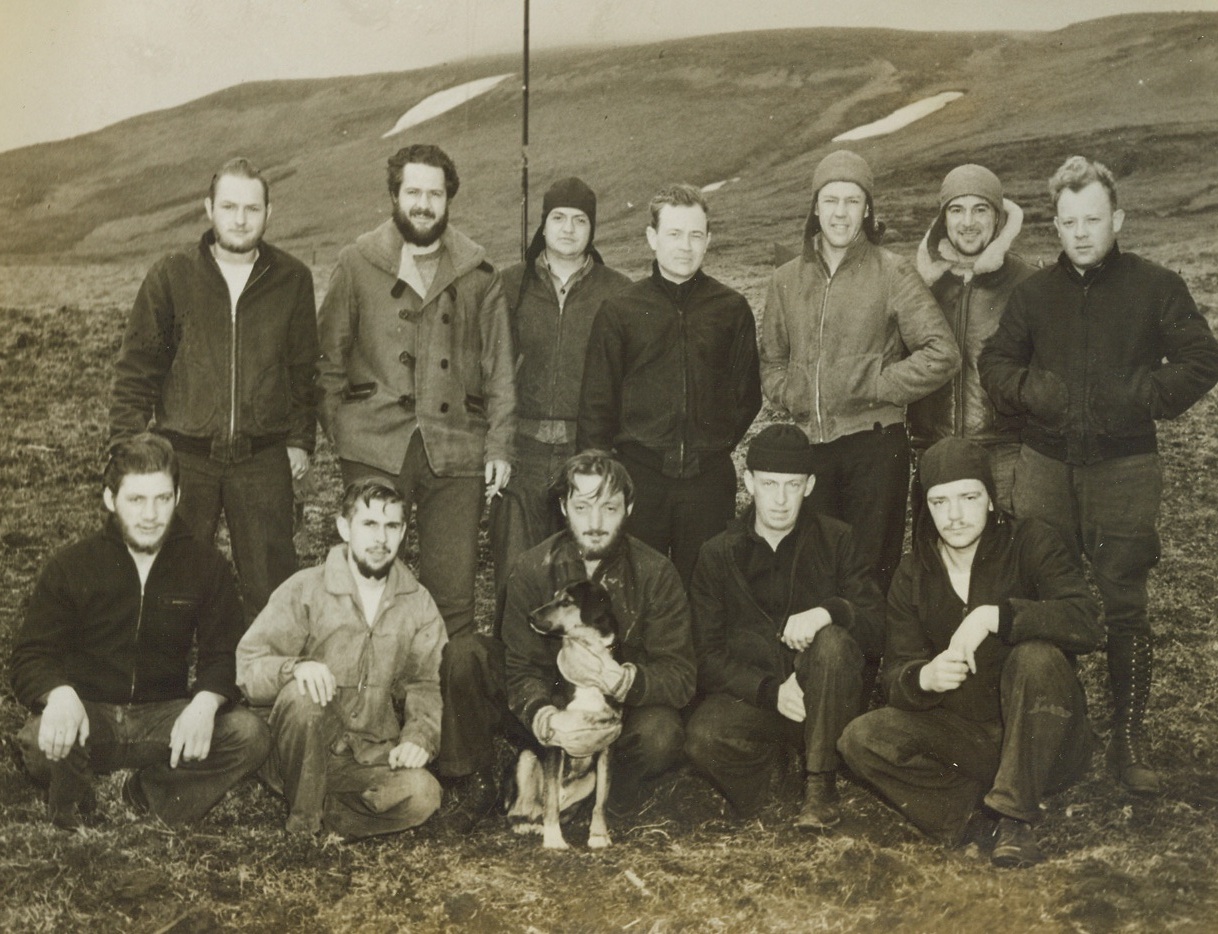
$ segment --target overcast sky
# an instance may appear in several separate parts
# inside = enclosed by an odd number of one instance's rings
[[[135,114],[177,105],[219,89],[251,80],[314,77],[405,70],[520,47],[523,0],[0,0],[0,150],[87,132]],[[643,42],[678,36],[771,28],[823,26],[882,26],[923,30],[1052,29],[1090,18],[1131,11],[1218,10],[1218,0],[843,0],[833,3],[810,0],[530,0],[533,48],[563,44]]]

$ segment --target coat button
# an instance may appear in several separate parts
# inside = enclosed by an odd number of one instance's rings
[[[403,308],[399,312],[399,317],[403,320],[408,319],[410,313],[408,309]]]
[[[412,356],[408,352],[404,351],[399,354],[399,361],[404,365],[409,365],[412,361]]]
[[[441,369],[447,369],[449,366],[449,361],[446,359],[442,359],[440,362]]]
[[[443,402],[439,408],[441,413],[445,413],[449,410],[449,405],[447,402]]]
[[[451,321],[451,315],[446,312],[442,314],[441,321],[445,324],[449,324]]]

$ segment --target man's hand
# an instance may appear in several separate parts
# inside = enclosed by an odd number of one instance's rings
[[[622,725],[619,717],[599,718],[585,711],[577,710],[559,710],[551,705],[540,709],[533,719],[533,733],[543,745],[560,747],[570,755],[578,758],[587,757],[605,748],[620,735]]]
[[[488,505],[494,497],[498,495],[507,484],[511,473],[511,464],[505,460],[495,459],[487,462],[485,466],[486,500]]]
[[[173,724],[170,737],[170,766],[175,769],[180,761],[198,761],[206,758],[210,750],[216,712],[227,699],[222,695],[208,691],[200,691],[179,715]]]
[[[90,728],[87,714],[78,695],[70,685],[61,685],[48,692],[41,718],[37,745],[49,761],[59,761],[66,757],[74,744],[78,743],[83,749],[89,735]]]
[[[634,679],[633,665],[624,666],[615,661],[607,650],[600,651],[573,640],[565,640],[558,654],[557,663],[560,672],[567,681],[578,686],[592,687],[619,701],[623,701]]]
[[[410,741],[404,741],[389,751],[388,764],[392,770],[407,768],[423,768],[432,756],[424,749]]]
[[[999,608],[994,605],[984,605],[976,608],[967,615],[957,628],[950,641],[949,648],[956,650],[962,657],[971,673],[976,673],[975,652],[988,635],[997,633],[999,624]]]
[[[919,673],[919,684],[923,691],[942,693],[954,690],[962,684],[968,675],[969,669],[961,651],[950,646],[923,666]]]
[[[334,697],[336,690],[336,681],[328,666],[318,661],[306,660],[297,664],[292,673],[299,691],[302,695],[307,694],[320,706],[325,707]]]
[[[804,650],[810,645],[819,631],[832,622],[828,611],[821,607],[817,607],[795,614],[789,617],[782,633],[781,640],[786,646],[798,652]]]
[[[309,468],[310,460],[309,454],[303,449],[295,447],[289,446],[287,450],[292,478],[295,480],[301,480],[305,475]]]
[[[797,682],[796,676],[793,672],[781,685],[778,692],[777,710],[783,716],[795,722],[803,722],[806,718],[806,711],[804,703],[804,692]]]

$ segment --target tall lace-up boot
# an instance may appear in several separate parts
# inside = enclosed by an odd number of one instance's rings
[[[1122,785],[1130,792],[1143,795],[1154,795],[1162,791],[1159,775],[1148,763],[1143,741],[1143,724],[1150,693],[1153,665],[1153,649],[1149,635],[1124,632],[1110,632],[1108,638],[1108,667],[1114,707],[1112,736],[1107,751],[1107,760]]]

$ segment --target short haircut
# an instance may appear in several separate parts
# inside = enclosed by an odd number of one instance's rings
[[[103,471],[103,485],[113,496],[117,494],[124,478],[130,475],[165,473],[171,477],[175,491],[179,488],[179,463],[172,446],[164,437],[148,432],[144,432],[118,442],[111,449],[109,459]]]
[[[634,497],[634,485],[629,473],[624,466],[605,450],[589,449],[574,455],[564,463],[552,487],[560,502],[565,502],[577,490],[573,480],[576,475],[597,476],[602,479],[593,493],[600,499],[612,497],[621,491],[627,507],[632,505]]]
[[[1118,199],[1115,176],[1104,164],[1075,155],[1068,158],[1057,170],[1049,181],[1049,189],[1053,203],[1056,209],[1061,193],[1065,190],[1077,192],[1096,182],[1100,183],[1107,192],[1111,207],[1115,210],[1118,206]]]
[[[666,206],[681,207],[700,207],[707,216],[709,229],[709,210],[707,200],[700,189],[690,184],[682,183],[665,186],[654,195],[649,204],[651,227],[658,230],[661,209]]]
[[[399,149],[387,162],[387,177],[389,192],[396,199],[403,181],[404,167],[408,164],[420,164],[440,168],[444,174],[447,199],[452,200],[458,192],[460,181],[455,164],[451,158],[440,148],[432,144],[416,144]]]
[[[404,507],[404,498],[389,481],[375,476],[370,476],[353,481],[345,488],[340,507],[340,514],[349,521],[354,517],[357,505],[362,504],[367,508],[374,502],[383,503],[385,507],[396,504]]]
[[[237,157],[225,162],[212,177],[209,188],[209,198],[214,202],[217,187],[219,179],[224,176],[231,176],[256,180],[261,184],[264,197],[264,204],[269,205],[269,185],[262,172],[247,159],[243,157]]]

